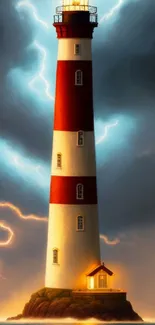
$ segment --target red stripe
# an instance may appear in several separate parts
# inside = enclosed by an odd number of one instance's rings
[[[55,112],[54,115],[54,130],[71,131],[76,131],[80,130],[89,131],[93,131],[94,129],[93,99],[93,94],[92,71],[92,61],[58,61],[57,65],[56,86]],[[75,71],[79,69],[83,71],[83,86],[75,86]]]
[[[80,204],[78,205],[85,204],[97,204],[97,194],[96,177],[70,177],[64,176],[66,177],[58,176],[53,176],[51,177],[50,196],[50,203],[57,204]],[[83,184],[84,186],[84,199],[79,201],[76,197],[76,185],[78,184]]]

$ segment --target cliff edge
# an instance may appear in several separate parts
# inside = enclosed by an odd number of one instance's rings
[[[95,318],[100,320],[109,321],[142,321],[142,318],[134,311],[130,302],[125,299],[123,300],[119,300],[115,299],[112,303],[108,303],[108,305],[104,295],[99,294],[95,295],[91,292],[90,294],[75,293],[74,291],[65,289],[54,289],[44,288],[31,295],[29,302],[25,306],[23,310],[22,314],[18,315],[14,317],[8,318],[8,320],[15,320],[23,318],[63,318],[72,317],[80,320],[90,318]]]

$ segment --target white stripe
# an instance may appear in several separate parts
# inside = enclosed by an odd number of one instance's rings
[[[95,266],[100,265],[100,253],[99,238],[97,205],[66,205],[50,204],[49,211],[48,238],[47,256],[46,273],[46,281],[45,286],[55,288],[86,288],[86,274]],[[76,226],[76,220],[78,215],[84,216],[85,226],[85,231],[78,232]],[[53,265],[53,249],[58,248],[58,265]]]
[[[94,132],[84,132],[84,147],[77,147],[77,132],[61,131],[53,131],[53,138],[52,161],[52,167],[51,174],[59,176],[96,176],[96,168],[95,151]],[[61,153],[62,164],[62,168],[57,167],[57,153]]]
[[[65,39],[64,37],[63,39],[59,39],[58,44],[58,60],[63,60],[68,61],[66,60],[80,61],[82,60],[87,61],[91,61],[92,59],[92,48],[91,43],[92,43],[91,39],[79,39],[72,38],[74,39],[69,38]],[[80,55],[76,55],[75,52],[75,45],[78,44],[80,45]]]

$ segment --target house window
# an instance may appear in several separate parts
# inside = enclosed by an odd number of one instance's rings
[[[78,131],[77,136],[77,145],[80,146],[84,146],[84,131]]]
[[[99,288],[107,288],[107,275],[105,274],[101,275],[99,275],[99,280],[98,278],[99,282]]]
[[[58,264],[58,249],[53,249],[53,264]]]
[[[74,44],[74,54],[76,55],[80,55],[81,53],[81,44]]]
[[[77,231],[84,231],[84,217],[82,216],[78,216],[77,219]]]
[[[83,85],[83,72],[81,70],[77,70],[75,73],[75,85],[80,85],[78,86]]]
[[[57,153],[57,168],[61,168],[62,166],[62,154],[61,153]]]
[[[83,184],[77,184],[76,189],[76,199],[81,200],[83,200],[84,196],[84,188]]]

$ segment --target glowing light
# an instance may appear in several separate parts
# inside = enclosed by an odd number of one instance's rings
[[[113,239],[115,240],[110,240],[106,235],[100,234],[100,239],[103,239],[105,244],[112,246],[114,246],[120,243],[120,239],[119,238]]]
[[[7,231],[9,235],[7,240],[5,241],[0,241],[0,247],[9,246],[7,245],[11,244],[14,234],[13,230],[3,222],[0,222],[0,228],[5,231]]]
[[[47,29],[49,29],[49,27],[47,23],[48,22],[46,22],[39,18],[37,11],[34,5],[32,5],[32,3],[27,0],[23,1],[20,1],[17,5],[17,10],[19,7],[19,9],[23,7],[26,8],[30,9],[32,12],[34,19],[43,26]]]
[[[104,140],[108,135],[108,131],[109,129],[117,126],[119,122],[120,121],[116,121],[115,123],[105,125],[104,134],[101,136],[99,138],[96,142],[96,145],[100,144],[103,140],[104,142]]]
[[[94,277],[90,277],[89,282],[89,289],[94,289]]]
[[[63,0],[63,6],[65,6],[64,10],[67,11],[77,10],[78,11],[82,9],[82,10],[86,10],[87,12],[88,8],[89,0]],[[80,6],[85,6],[83,7],[78,7]]]
[[[74,6],[81,5],[88,5],[89,1],[90,0],[63,0],[63,5],[66,5],[64,6],[68,5],[67,6],[69,5],[73,6],[72,5]]]
[[[124,0],[119,0],[117,4],[106,14],[102,17],[101,18],[99,22],[99,23],[103,23],[102,22],[107,20],[111,18],[116,12],[117,11],[118,11],[124,2]]]
[[[39,91],[34,88],[34,86],[37,80],[42,80],[45,86],[45,92],[49,100],[54,100],[54,98],[50,93],[50,85],[49,81],[45,78],[44,74],[46,69],[46,64],[47,54],[45,48],[42,46],[35,40],[34,43],[35,47],[38,49],[41,54],[42,58],[42,61],[39,73],[34,77],[33,78],[29,83],[29,85],[31,88],[39,93]]]

